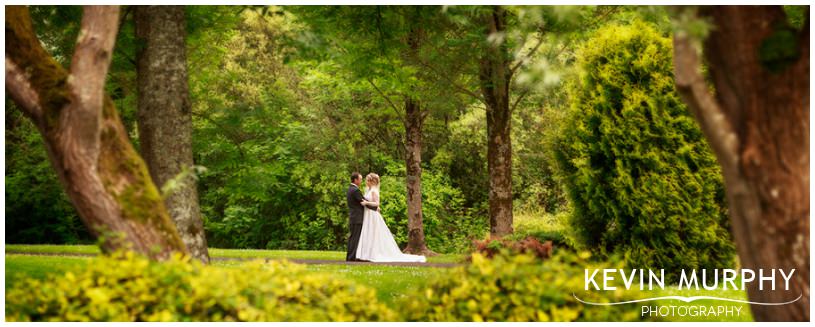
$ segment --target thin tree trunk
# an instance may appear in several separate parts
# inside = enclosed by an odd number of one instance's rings
[[[108,252],[118,249],[131,249],[155,259],[164,259],[174,252],[188,253],[170,219],[163,202],[147,171],[144,163],[132,146],[110,98],[104,94],[104,85],[116,36],[119,10],[117,6],[85,6],[80,34],[71,63],[70,74],[53,59],[42,47],[34,32],[28,9],[23,6],[6,6],[6,87],[11,97],[22,111],[35,123],[43,138],[50,161],[82,221],[92,234],[103,239],[102,250]]]
[[[513,233],[512,194],[512,149],[510,136],[511,126],[511,113],[509,105],[509,86],[512,75],[508,50],[505,42],[491,42],[479,64],[480,70],[480,84],[486,105],[488,158],[488,167],[490,178],[489,201],[490,233],[492,237],[500,237]],[[494,6],[491,14],[486,17],[486,36],[489,40],[491,35],[497,35],[505,32],[506,12],[499,6]]]
[[[809,321],[810,290],[809,279],[809,21],[800,33],[789,29],[784,12],[780,7],[718,6],[702,9],[701,14],[713,19],[714,27],[705,43],[704,52],[716,92],[712,95],[701,72],[701,61],[687,34],[678,33],[674,40],[676,84],[677,88],[702,128],[722,167],[732,227],[741,265],[744,269],[795,269],[788,291],[783,288],[784,282],[777,275],[776,290],[758,290],[758,283],[749,283],[748,296],[754,302],[786,302],[802,296],[800,300],[788,305],[750,305],[754,318],[759,321]],[[783,40],[770,46],[774,54],[787,53],[786,57],[767,58],[765,44]]]
[[[205,263],[209,262],[207,243],[200,212],[195,178],[189,171],[193,165],[192,142],[192,122],[188,86],[185,47],[185,14],[183,6],[136,6],[135,11],[136,35],[142,45],[137,52],[138,110],[138,127],[141,153],[147,163],[153,181],[158,185],[163,185],[181,174],[185,176],[177,187],[171,190],[165,199],[165,203],[184,243],[192,255]]]
[[[425,238],[423,223],[421,178],[422,171],[421,160],[423,129],[423,124],[426,112],[424,112],[420,102],[406,95],[405,100],[405,146],[406,176],[407,202],[408,228],[408,243],[403,252],[413,254],[429,256],[436,256],[436,253],[427,248]],[[423,35],[423,30],[421,26],[412,26],[407,39],[409,49],[408,56],[408,62],[417,63]],[[421,15],[421,8],[415,7],[415,15]]]
[[[409,98],[405,102],[405,107],[406,113],[405,120],[406,162],[407,172],[406,177],[407,199],[408,229],[408,243],[403,252],[407,253],[432,256],[437,254],[427,248],[425,241],[425,236],[423,226],[421,176],[422,172],[421,163],[422,139],[423,119],[420,104],[416,101]]]

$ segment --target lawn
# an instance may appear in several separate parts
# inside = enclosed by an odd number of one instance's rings
[[[247,249],[226,249],[210,248],[209,253],[211,257],[230,258],[257,258],[280,259],[284,258],[291,259],[330,260],[345,260],[345,252],[339,251],[318,251],[296,250],[269,250]],[[100,251],[97,245],[29,245],[7,244],[5,250],[7,254],[16,253],[32,253],[63,254],[67,255],[74,254],[99,254]],[[428,258],[428,262],[437,263],[451,263],[461,261],[463,255],[453,254],[441,254],[441,255]]]
[[[334,277],[353,281],[376,289],[378,298],[389,304],[394,304],[410,290],[423,286],[432,276],[446,273],[449,268],[368,265],[312,264],[305,267],[310,271],[328,274]],[[89,257],[76,257],[67,255],[79,253],[94,254],[99,252],[94,246],[6,245],[5,285],[7,289],[13,287],[23,279],[27,277],[42,279],[50,274],[61,273],[74,269],[80,269],[88,263]],[[216,257],[267,258],[284,258],[338,260],[343,259],[343,253],[336,251],[293,251],[271,250],[234,250],[210,249],[211,255]],[[662,319],[674,321],[752,321],[749,305],[712,300],[703,300],[686,303],[676,300],[660,300],[641,304],[645,305],[680,306],[696,305],[700,306],[723,305],[742,306],[740,317],[686,317],[675,316]],[[677,290],[675,286],[669,286],[664,290],[648,292],[648,297],[658,297],[672,295],[688,296],[705,295],[735,299],[746,300],[746,293],[742,291],[701,291]],[[213,261],[216,266],[232,267],[239,268],[246,261],[235,260]],[[434,262],[449,262],[457,260],[460,256],[449,256],[434,257]],[[43,256],[14,254],[9,252],[64,254],[66,256]]]

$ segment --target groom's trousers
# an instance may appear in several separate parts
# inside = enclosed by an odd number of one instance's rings
[[[362,227],[362,223],[357,224],[350,224],[350,230],[351,234],[348,240],[348,245],[347,252],[346,261],[354,261],[356,258],[356,252],[359,242],[361,234]]]

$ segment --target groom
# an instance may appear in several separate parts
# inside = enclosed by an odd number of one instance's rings
[[[347,191],[347,204],[349,212],[349,221],[350,235],[348,242],[346,261],[361,261],[356,258],[356,251],[360,238],[363,222],[364,207],[361,203],[364,199],[361,191],[359,188],[363,177],[357,172],[351,174],[351,184]],[[373,205],[367,205],[367,207],[373,210],[377,210],[377,206]]]

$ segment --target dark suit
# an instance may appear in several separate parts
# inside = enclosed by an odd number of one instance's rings
[[[356,185],[351,184],[347,191],[347,204],[349,212],[349,221],[350,235],[348,242],[346,261],[352,261],[356,259],[356,251],[360,238],[363,221],[364,211],[364,207],[361,203],[364,199],[361,190]],[[367,207],[373,210],[377,210],[377,206],[373,205],[368,205]]]

